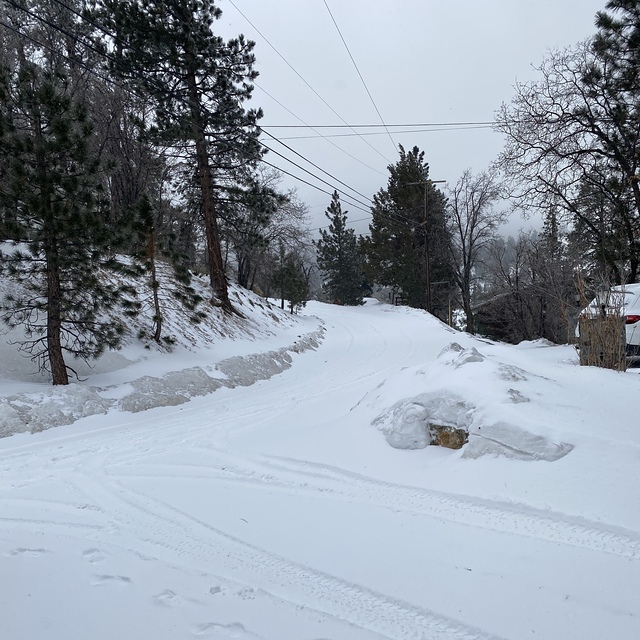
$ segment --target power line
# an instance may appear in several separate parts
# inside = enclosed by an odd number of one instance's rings
[[[472,126],[468,127],[448,127],[428,129],[420,129],[402,130],[394,132],[396,135],[407,134],[425,133],[449,131],[478,130],[487,130],[493,128],[488,126]],[[324,134],[321,136],[316,135],[302,136],[295,136],[283,137],[279,140],[300,140],[317,139],[318,137],[329,138],[353,137],[356,134]],[[386,132],[366,132],[359,135],[364,136],[373,136],[386,135]],[[261,127],[264,133],[267,133],[264,128]]]
[[[58,52],[51,47],[40,42],[28,34],[21,32],[19,29],[0,20],[0,26],[4,27],[19,36],[31,42],[40,48],[45,49],[77,65],[98,79],[108,84],[115,85],[113,81],[106,77],[99,74],[93,69],[80,60],[74,59],[72,60],[68,55]]]
[[[263,163],[301,182],[306,184],[311,187],[332,197],[332,193],[297,176],[285,170],[280,168],[265,160],[262,160]],[[349,202],[350,205],[366,213],[368,211],[359,206]]]
[[[384,124],[384,120],[375,102],[359,69],[342,33],[328,5],[326,0],[323,0],[326,7],[336,28],[354,66],[370,99],[379,117],[381,122],[385,127],[389,138],[395,150],[397,147],[389,131]]]
[[[90,43],[83,41],[81,41],[77,34],[73,34],[58,25],[56,25],[46,18],[35,13],[23,6],[12,0],[4,0],[6,3],[48,26],[61,33],[69,37],[77,43],[81,44],[88,49],[92,51],[96,54],[111,60],[109,55],[105,52],[101,51]]]
[[[262,131],[267,135],[274,140],[278,142],[283,146],[313,166],[321,171],[326,175],[330,177],[349,189],[353,191],[359,195],[370,201],[370,198],[364,194],[351,187],[330,173],[326,171],[314,163],[309,160],[304,156],[296,151],[291,147],[283,143],[282,140],[277,138],[271,134],[266,131]]]
[[[345,119],[329,104],[292,65],[276,48],[247,16],[241,11],[233,0],[229,0],[230,3],[255,30],[262,38],[285,63],[320,100],[343,122],[345,126],[349,126]],[[367,141],[363,139],[364,142],[374,151],[383,158],[387,162],[391,162],[384,155]]]
[[[266,94],[270,98],[280,106],[287,111],[297,119],[303,123],[303,125],[296,125],[296,127],[305,128],[309,128],[317,133],[318,136],[324,138],[333,146],[340,151],[360,164],[379,174],[384,176],[385,174],[372,167],[340,147],[318,131],[312,126],[305,123],[306,122],[302,119],[268,92],[256,82],[254,80],[253,84]],[[263,130],[265,128],[259,127]]]
[[[90,18],[86,13],[82,13],[78,11],[72,7],[61,0],[54,0],[54,2],[68,10],[70,12],[111,38],[116,42],[122,42],[116,35],[112,34],[101,25],[95,21]]]
[[[34,19],[71,38],[77,43],[91,50],[98,56],[113,62],[114,58],[66,30],[53,23],[47,19],[24,8],[11,0],[5,0],[15,8],[24,12]],[[331,184],[293,161],[262,143],[262,146],[276,154],[307,173],[345,196],[354,200],[365,207],[370,206],[366,203],[361,202],[352,196]],[[301,158],[352,191],[367,199],[367,197],[334,176],[300,154],[271,134],[266,134],[295,153]],[[20,36],[28,39],[38,46],[60,55],[66,59],[71,61],[68,56],[55,50],[51,47],[39,42],[27,34],[23,33],[0,20],[0,24]],[[260,161],[302,182],[331,195],[331,193],[319,188],[305,180],[270,163],[265,161],[261,157]],[[112,80],[97,74],[84,64],[78,61],[79,64],[93,75],[104,82],[115,86],[119,86]],[[54,0],[60,5],[70,10],[68,6],[59,0]],[[114,36],[100,26],[101,31],[110,37]],[[83,20],[88,21],[86,17],[72,11],[74,13]],[[352,203],[348,203],[363,211],[367,211]],[[130,89],[126,89],[127,93],[131,93]],[[186,104],[185,100],[180,101]]]
[[[282,158],[316,179],[337,191],[342,194],[346,197],[348,197],[362,205],[366,207],[370,205],[367,204],[358,200],[352,196],[339,189],[336,189],[335,186],[311,172],[287,157],[271,148],[263,143],[264,147],[273,153]]]
[[[406,209],[399,209],[401,210],[387,211],[383,213],[379,212],[381,216],[396,222],[406,222],[413,225],[417,222],[406,216],[402,215],[402,211],[403,212],[409,211]],[[369,216],[366,218],[362,218],[354,220],[350,220],[351,223],[361,222],[364,221],[371,220],[373,213],[369,213]],[[331,225],[326,225],[319,227],[319,229],[326,228]]]
[[[361,124],[339,125],[334,124],[326,125],[263,125],[263,128],[303,128],[307,127],[319,129],[330,128],[378,128],[382,127],[386,128],[407,127],[439,127],[448,126],[452,127],[463,126],[492,126],[496,124],[496,121],[471,121],[467,122],[449,122],[427,123],[410,123],[388,124]]]
[[[361,219],[352,220],[348,220],[348,222],[352,224],[358,222],[369,220],[369,218],[359,218]],[[315,227],[315,228],[319,230],[331,227],[331,223],[327,224],[325,224],[321,226]]]

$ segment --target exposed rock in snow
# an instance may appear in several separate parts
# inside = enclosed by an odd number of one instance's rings
[[[397,402],[386,412],[375,419],[374,423],[384,434],[389,444],[395,448],[404,449],[419,449],[424,448],[432,443],[433,438],[430,431],[430,424],[453,427],[467,431],[471,423],[472,407],[463,401],[460,397],[440,391],[423,394]]]
[[[435,424],[430,422],[428,427],[431,438],[431,444],[451,449],[461,449],[468,440],[468,431],[451,426]]]

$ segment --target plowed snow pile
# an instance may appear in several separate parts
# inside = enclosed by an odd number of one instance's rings
[[[531,398],[525,395],[530,379],[534,380],[537,400],[548,396],[557,382],[503,363],[495,357],[486,357],[473,346],[466,350],[454,341],[443,350],[433,363],[404,371],[393,381],[405,387],[422,385],[430,391],[394,403],[389,410],[384,409],[389,402],[382,392],[376,394],[384,411],[374,422],[385,435],[390,445],[402,449],[423,448],[430,444],[428,429],[430,423],[462,429],[469,433],[469,442],[464,448],[463,457],[474,458],[488,454],[498,454],[517,459],[555,461],[573,450],[573,444],[554,441],[558,429],[539,424],[534,412],[511,406],[530,402]]]

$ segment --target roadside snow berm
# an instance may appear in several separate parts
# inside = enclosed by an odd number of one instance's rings
[[[498,455],[525,461],[554,461],[566,456],[573,448],[573,444],[557,440],[543,429],[527,409],[531,402],[531,392],[541,384],[545,386],[553,383],[549,380],[489,355],[485,355],[472,346],[466,349],[454,341],[443,349],[435,361],[419,367],[407,368],[390,384],[380,386],[372,395],[373,405],[382,410],[372,422],[383,434],[390,446],[399,449],[422,449],[432,445],[453,449],[463,449],[461,458],[472,459],[487,455]],[[400,399],[384,407],[400,390],[428,388],[427,392]],[[536,390],[534,396],[543,398],[544,394]]]

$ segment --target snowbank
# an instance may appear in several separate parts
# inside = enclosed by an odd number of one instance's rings
[[[164,346],[137,340],[132,329],[121,350],[108,352],[89,366],[80,360],[72,363],[80,379],[64,387],[51,387],[46,372],[39,371],[36,363],[18,352],[21,328],[6,330],[0,348],[0,437],[27,432],[33,433],[72,423],[82,418],[115,410],[137,413],[153,408],[183,404],[192,398],[207,395],[222,387],[248,386],[283,372],[292,365],[292,356],[318,347],[324,336],[324,329],[318,319],[291,315],[253,293],[231,286],[231,299],[242,315],[226,316],[218,309],[209,307],[207,317],[197,325],[190,322],[184,310],[166,296],[163,302],[165,313],[163,334],[169,338]],[[143,313],[140,323],[151,322]],[[206,285],[196,279],[196,285],[204,289]]]
[[[528,380],[534,380],[537,393],[544,393],[544,387],[553,382],[516,366],[508,364],[495,357],[488,357],[473,346],[464,349],[458,342],[451,342],[440,354],[434,362],[403,372],[393,384],[406,388],[422,387],[429,391],[395,401],[389,409],[384,406],[389,402],[388,394],[380,393],[374,402],[381,406],[381,412],[373,423],[384,435],[391,446],[402,449],[420,449],[432,444],[430,425],[448,426],[466,431],[469,435],[469,443],[463,448],[462,457],[475,458],[485,455],[503,455],[513,459],[555,461],[568,454],[574,448],[572,443],[554,441],[553,436],[543,435],[539,424],[518,406],[530,403]],[[509,410],[495,411],[506,404]],[[505,419],[496,421],[496,415],[504,415]]]

